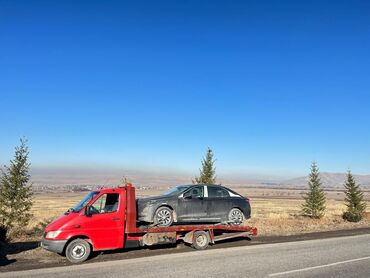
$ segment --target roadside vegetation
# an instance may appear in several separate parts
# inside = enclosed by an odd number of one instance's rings
[[[302,211],[304,216],[307,216],[312,218],[319,219],[323,217],[325,213],[326,208],[325,204],[326,202],[326,198],[323,190],[321,181],[319,175],[319,169],[316,163],[317,162],[313,162],[311,166],[311,171],[309,175],[309,179],[308,184],[309,189],[304,198],[304,203],[302,206]]]
[[[206,154],[202,161],[202,166],[200,170],[198,171],[200,172],[198,177],[196,176],[193,181],[192,179],[193,184],[217,184],[216,179],[216,169],[214,165],[215,161],[213,157],[213,153],[212,149],[208,147]]]
[[[348,171],[347,180],[344,186],[345,188],[345,202],[347,209],[343,214],[343,219],[352,222],[359,222],[363,218],[366,208],[366,203],[364,202],[364,198],[363,193],[360,188],[360,185],[357,184],[353,176],[350,171]]]
[[[6,241],[8,235],[15,236],[25,230],[32,217],[31,209],[33,204],[32,195],[33,195],[29,172],[30,166],[28,159],[29,154],[26,139],[22,138],[20,141],[20,146],[16,147],[15,152],[14,159],[10,160],[9,166],[4,166],[4,170],[1,171],[0,188],[0,230],[1,240]]]
[[[257,227],[260,236],[283,236],[306,233],[326,231],[352,229],[357,228],[370,227],[370,211],[369,209],[364,212],[362,221],[357,222],[350,222],[342,218],[343,213],[346,209],[346,206],[342,200],[328,199],[326,203],[326,211],[324,216],[320,218],[312,218],[303,215],[300,207],[302,203],[301,199],[265,198],[251,197],[252,213],[252,218],[244,223],[247,225],[252,225]],[[368,208],[370,204],[368,200],[367,202]]]

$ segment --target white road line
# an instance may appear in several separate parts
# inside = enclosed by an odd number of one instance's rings
[[[338,262],[322,265],[310,267],[299,269],[288,271],[270,274],[267,276],[272,277],[279,276],[293,273],[300,272],[308,271],[310,270],[322,268],[339,265],[342,264],[353,262],[366,260],[370,259],[370,256],[366,257],[365,257],[354,259]]]

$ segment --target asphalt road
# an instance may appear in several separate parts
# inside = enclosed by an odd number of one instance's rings
[[[370,277],[370,234],[364,235],[312,240],[248,246],[181,253],[161,255],[157,256],[86,264],[62,267],[0,273],[0,277],[97,277],[101,278],[106,277],[208,277],[347,277]]]

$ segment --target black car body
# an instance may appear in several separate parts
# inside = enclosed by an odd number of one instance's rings
[[[177,186],[159,196],[154,197],[142,198],[137,200],[138,212],[138,219],[140,222],[153,223],[159,226],[170,226],[173,222],[182,223],[197,222],[210,223],[235,222],[233,224],[242,224],[236,222],[242,222],[246,219],[250,218],[251,212],[251,208],[248,199],[233,191],[225,187],[217,185],[205,185],[183,185]],[[170,214],[171,219],[170,223],[165,223],[160,220]]]

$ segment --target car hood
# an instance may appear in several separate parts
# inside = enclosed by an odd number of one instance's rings
[[[168,196],[152,196],[150,197],[138,198],[137,201],[139,205],[141,205],[153,202],[153,203],[170,199],[171,198],[173,197],[171,196],[172,197]]]

